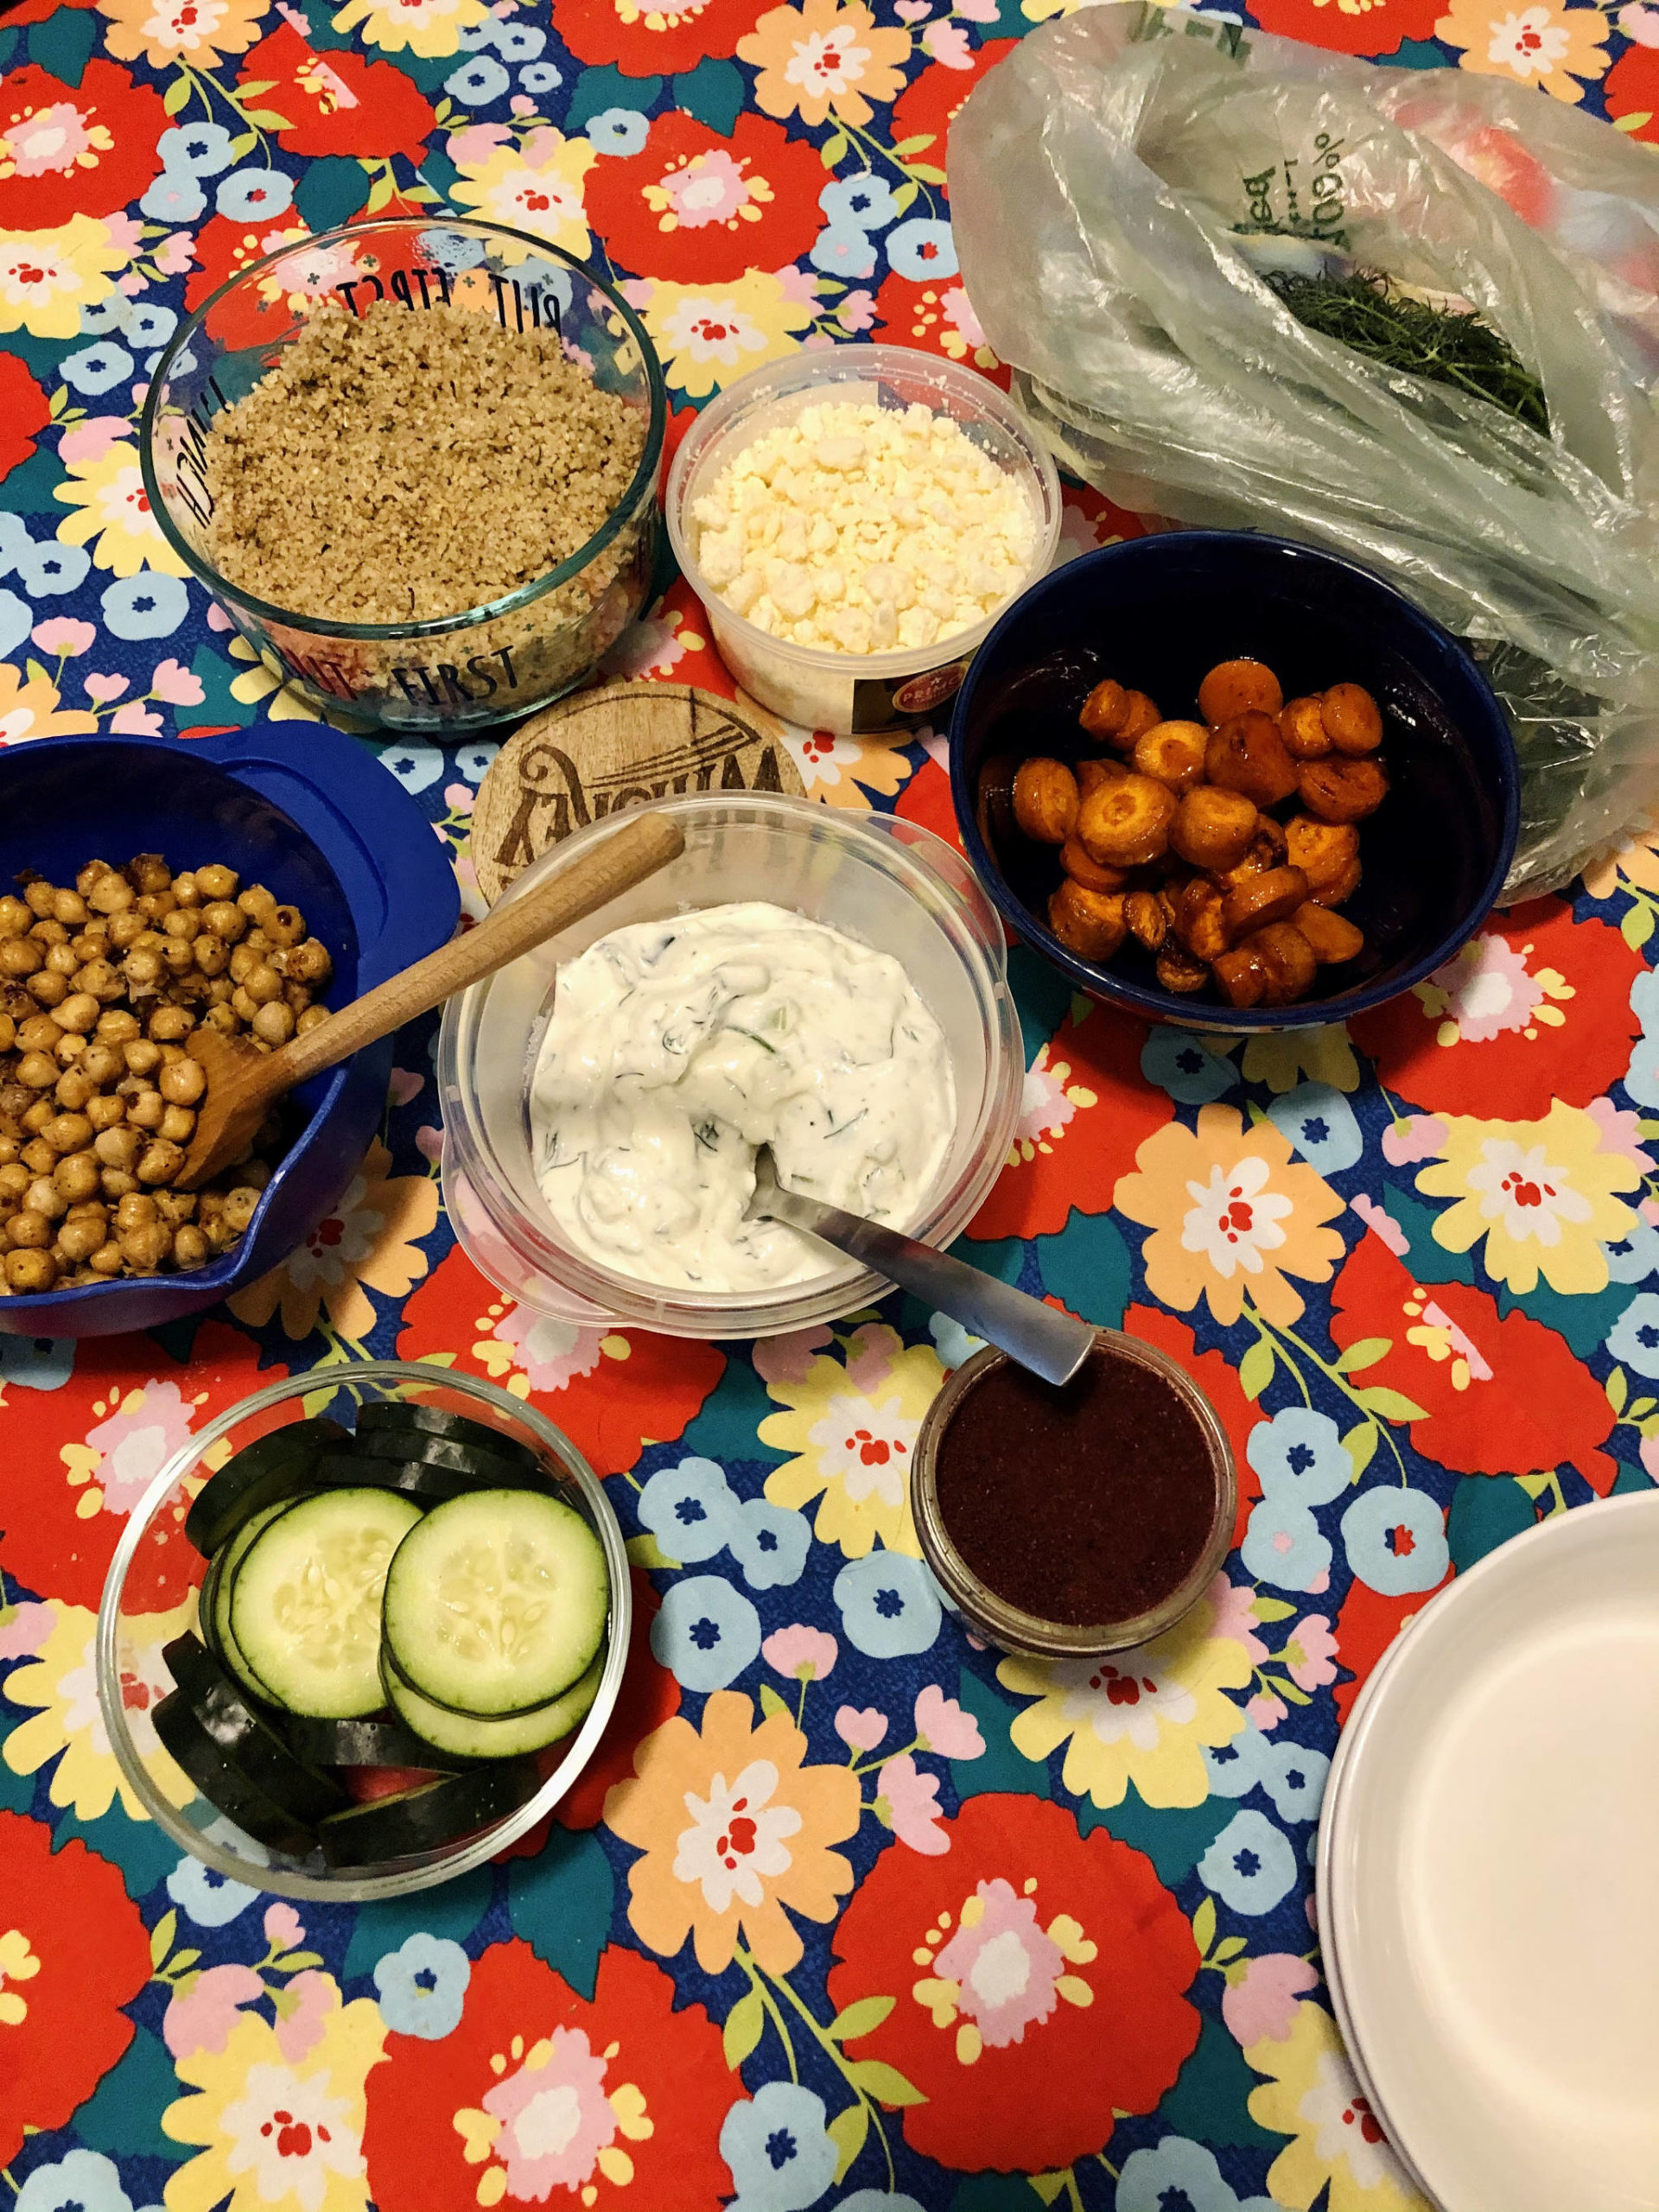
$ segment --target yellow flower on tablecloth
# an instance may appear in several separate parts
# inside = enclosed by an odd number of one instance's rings
[[[1247,1725],[1245,1712],[1224,1692],[1247,1688],[1255,1675],[1252,1656],[1234,1636],[1216,1633],[1217,1611],[1207,1599],[1173,1629],[1146,1645],[1114,1654],[1109,1659],[1054,1661],[1009,1656],[998,1664],[998,1680],[1007,1688],[1035,1700],[1011,1724],[1012,1741],[1025,1758],[1039,1763],[1069,1738],[1062,1775],[1065,1789],[1103,1808],[1121,1803],[1131,1781],[1144,1803],[1159,1808],[1191,1807],[1202,1803],[1211,1789],[1202,1749],[1230,1743]]]
[[[1136,1153],[1137,1171],[1118,1180],[1112,1202],[1119,1211],[1153,1230],[1143,1249],[1147,1286],[1163,1303],[1187,1313],[1205,1296],[1217,1321],[1227,1327],[1239,1320],[1246,1293],[1266,1319],[1279,1325],[1292,1325],[1304,1310],[1304,1301],[1286,1277],[1326,1282],[1344,1253],[1341,1236],[1324,1225],[1344,1211],[1344,1202],[1311,1166],[1293,1160],[1290,1144],[1268,1121],[1247,1130],[1237,1109],[1211,1103],[1200,1109],[1196,1132],[1173,1122],[1144,1141]]]
[[[1620,879],[1641,888],[1659,893],[1659,810],[1653,810],[1622,846],[1596,860],[1583,871],[1583,887],[1592,899],[1604,901],[1619,889]]]
[[[1439,1116],[1446,1132],[1438,1160],[1420,1171],[1416,1187],[1427,1195],[1456,1199],[1434,1222],[1434,1240],[1448,1251],[1466,1252],[1484,1237],[1484,1272],[1522,1296],[1535,1289],[1541,1273],[1552,1288],[1561,1294],[1599,1293],[1610,1281],[1605,1245],[1627,1239],[1637,1216],[1616,1193],[1641,1188],[1642,1168],[1621,1154],[1601,1149],[1603,1127],[1586,1111],[1554,1100],[1542,1121],[1509,1122],[1463,1116]]]
[[[68,462],[70,481],[54,486],[54,498],[79,510],[59,522],[56,535],[60,542],[92,545],[94,565],[123,578],[133,577],[146,567],[174,575],[185,575],[187,565],[162,535],[152,512],[143,484],[137,447],[123,442],[96,458]]]
[[[213,70],[226,56],[245,52],[257,39],[269,0],[99,0],[99,11],[109,22],[105,41],[110,52],[124,60],[143,60],[158,71],[183,62],[202,70]]]
[[[366,1998],[342,2005],[337,1983],[314,1972],[303,1979],[326,1993],[327,2006],[271,2023],[251,2008],[239,2011],[221,2050],[198,2049],[175,2061],[180,2080],[199,2094],[175,2101],[162,2115],[162,2130],[176,2142],[200,2146],[199,2155],[170,2174],[163,2192],[168,2212],[213,2212],[228,2200],[228,2212],[369,2212],[370,2200],[361,2140],[365,2118],[365,2085],[369,2070],[383,2058],[386,2027],[376,2003]]]
[[[1463,50],[1460,65],[1465,70],[1536,85],[1567,104],[1580,102],[1585,93],[1580,79],[1599,80],[1610,66],[1605,43],[1611,28],[1599,9],[1585,6],[1557,6],[1533,0],[1451,0],[1449,12],[1434,23],[1436,36]]]
[[[387,52],[410,51],[424,59],[452,55],[460,50],[460,34],[488,18],[483,0],[350,0],[333,20],[333,29],[342,32],[358,29],[365,45]]]
[[[908,29],[876,28],[869,9],[855,0],[804,0],[801,7],[780,6],[767,10],[736,46],[737,55],[760,71],[754,97],[763,112],[780,119],[798,115],[809,125],[821,125],[832,112],[841,120],[862,128],[873,119],[873,103],[891,103],[902,88],[912,42]]]
[[[64,226],[32,231],[0,231],[0,334],[22,330],[36,338],[71,339],[79,332],[81,308],[99,302],[113,291],[112,273],[127,266],[128,249],[114,242],[106,224],[78,212]]]
[[[1304,1081],[1319,1082],[1350,1095],[1358,1090],[1361,1079],[1359,1065],[1344,1023],[1292,1031],[1259,1033],[1247,1039],[1241,1065],[1246,1081],[1265,1082],[1276,1095],[1290,1091]],[[1219,1036],[1214,1041],[1215,1050],[1225,1053],[1234,1040]]]
[[[293,683],[285,681],[246,640],[238,635],[231,639],[228,649],[232,659],[250,664],[231,683],[231,696],[242,704],[256,704],[268,701],[267,719],[272,721],[299,720],[315,722],[323,718]]]
[[[38,1976],[41,1961],[34,1953],[27,1936],[16,1927],[0,1930],[0,2026],[16,2026],[22,2024],[28,2015],[28,2001],[17,1986]]]
[[[1319,2005],[1305,2000],[1297,2005],[1291,2033],[1281,2041],[1260,2040],[1244,2050],[1249,2065],[1271,2079],[1249,2094],[1249,2111],[1263,2127],[1294,2137],[1275,2158],[1267,2178],[1273,2201],[1294,2212],[1306,2212],[1329,2183],[1326,2212],[1430,2212],[1388,2144],[1350,2065],[1331,2017]]]
[[[821,1541],[836,1545],[849,1559],[868,1556],[878,1537],[886,1549],[921,1555],[908,1497],[912,1454],[927,1408],[943,1384],[944,1370],[932,1345],[904,1346],[896,1332],[872,1324],[858,1330],[847,1344],[845,1361],[816,1353],[785,1372],[777,1347],[766,1347],[756,1359],[772,1398],[788,1409],[763,1419],[758,1432],[761,1443],[797,1454],[766,1477],[765,1494],[773,1503],[798,1510],[818,1498],[814,1532]]]
[[[83,1822],[105,1815],[118,1792],[124,1811],[136,1821],[149,1817],[121,1774],[110,1743],[97,1695],[94,1645],[97,1615],[92,1610],[47,1599],[54,1626],[29,1663],[16,1668],[7,1678],[6,1694],[14,1704],[32,1709],[31,1717],[10,1731],[3,1744],[6,1764],[18,1776],[32,1775],[61,1751],[48,1791],[53,1805],[72,1808]],[[175,1805],[184,1805],[194,1793],[192,1784],[159,1745],[149,1715],[174,1683],[162,1656],[164,1644],[194,1622],[194,1594],[165,1613],[130,1617],[123,1632],[128,1659],[121,1677],[124,1708],[133,1744],[162,1794]]]
[[[584,181],[599,154],[585,137],[568,138],[550,125],[531,131],[519,148],[510,143],[494,147],[486,159],[461,159],[456,165],[462,181],[452,188],[451,199],[484,218],[540,238],[578,258],[587,256],[591,241],[584,209]]]
[[[795,296],[797,289],[816,280],[796,279],[788,289],[779,276],[752,270],[736,281],[700,286],[648,279],[626,284],[625,295],[640,313],[662,358],[667,384],[692,398],[701,398],[766,362],[798,350],[798,334],[810,327],[814,316],[810,299]]]
[[[804,1766],[808,1740],[785,1712],[775,1712],[754,1729],[753,1701],[746,1694],[723,1690],[707,1698],[700,1731],[679,1715],[643,1739],[634,1752],[635,1777],[610,1789],[603,1818],[614,1834],[645,1854],[630,1870],[628,1922],[643,1942],[663,1956],[674,1957],[691,1934],[698,1964],[705,1974],[721,1974],[730,1965],[740,1936],[765,1970],[784,1974],[800,1961],[804,1946],[789,1913],[828,1924],[855,1882],[846,1856],[828,1847],[855,1834],[861,1816],[861,1786],[847,1765]]]
[[[60,693],[44,675],[26,679],[14,664],[0,664],[0,745],[10,746],[44,737],[90,733],[99,727],[96,715],[87,711],[60,709]]]
[[[897,795],[912,773],[912,766],[900,741],[836,735],[827,732],[810,732],[798,725],[784,724],[783,739],[800,775],[806,796],[842,808],[868,809],[871,791],[888,798]]]
[[[332,1326],[346,1338],[359,1338],[372,1328],[377,1316],[363,1286],[399,1300],[428,1273],[429,1262],[417,1243],[436,1226],[438,1188],[429,1176],[390,1177],[391,1154],[377,1139],[339,1205],[278,1268],[238,1294],[228,1302],[238,1318],[256,1326],[268,1323],[280,1305],[284,1332],[292,1340],[304,1339],[316,1326],[320,1309],[326,1308]]]

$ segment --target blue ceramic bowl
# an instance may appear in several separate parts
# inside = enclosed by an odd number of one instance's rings
[[[1344,1020],[1393,997],[1440,967],[1477,929],[1503,887],[1520,826],[1518,769],[1507,721],[1470,656],[1446,632],[1376,575],[1320,550],[1255,533],[1185,531],[1132,540],[1077,558],[1036,585],[1008,609],[974,657],[950,728],[953,798],[965,850],[1007,922],[1087,994],[1147,1018],[1237,1033]],[[1181,997],[1159,988],[1151,958],[1131,940],[1108,967],[1084,960],[1052,936],[1042,918],[1060,874],[1057,852],[1019,835],[1006,797],[1020,762],[1035,754],[1074,760],[1096,752],[1076,720],[1088,690],[1108,676],[1149,693],[1172,718],[1195,715],[1198,683],[1217,662],[1248,655],[1273,667],[1288,698],[1349,680],[1370,690],[1384,710],[1389,797],[1361,827],[1362,884],[1342,911],[1365,932],[1365,950],[1344,969],[1320,971],[1337,988],[1284,1008],[1231,1009],[1211,991]]]
[[[335,962],[327,1002],[339,1007],[448,940],[459,915],[458,889],[443,847],[411,798],[360,742],[323,726],[285,725],[188,743],[96,736],[46,740],[0,752],[0,885],[30,867],[62,884],[95,855],[121,865],[137,852],[159,851],[175,868],[216,860],[300,907]],[[86,1337],[154,1328],[215,1302],[276,1266],[341,1200],[382,1118],[391,1064],[391,1039],[304,1085],[294,1096],[308,1117],[272,1178],[246,1234],[214,1262],[193,1273],[124,1279],[42,1294],[0,1298],[0,1332],[41,1338]]]

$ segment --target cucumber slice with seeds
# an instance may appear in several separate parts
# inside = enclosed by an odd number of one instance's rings
[[[272,1705],[279,1702],[247,1661],[235,1638],[230,1618],[231,1592],[236,1570],[258,1534],[287,1510],[288,1500],[268,1506],[245,1521],[214,1555],[204,1580],[200,1606],[202,1638],[221,1663],[253,1695]]]
[[[212,1557],[252,1514],[310,1485],[311,1463],[321,1450],[346,1440],[348,1433],[340,1424],[324,1415],[286,1424],[243,1448],[214,1473],[193,1500],[184,1522],[187,1538],[202,1554]]]
[[[420,1695],[388,1665],[384,1671],[387,1697],[405,1728],[438,1757],[477,1759],[512,1758],[532,1754],[560,1742],[582,1723],[595,1699],[606,1658],[603,1649],[573,1688],[547,1705],[524,1714],[490,1719],[460,1714]]]
[[[424,1697],[461,1713],[484,1718],[524,1713],[563,1694],[588,1668],[603,1639],[609,1604],[608,1580],[600,1540],[582,1516],[563,1501],[531,1489],[475,1491],[434,1508],[400,1545],[385,1580],[383,1635],[397,1674]]]
[[[340,1719],[372,1715],[385,1704],[378,1669],[382,1592],[393,1554],[421,1518],[419,1508],[397,1492],[378,1488],[325,1490],[289,1506],[256,1535],[235,1571],[230,1587],[230,1627],[237,1645],[254,1674],[288,1711],[314,1719]]]

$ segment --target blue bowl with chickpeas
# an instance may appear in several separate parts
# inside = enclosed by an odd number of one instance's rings
[[[292,1093],[250,1160],[192,1199],[168,1187],[193,1125],[200,1077],[183,1043],[200,1019],[274,1045],[435,950],[454,932],[459,896],[444,849],[412,800],[360,742],[321,726],[240,731],[193,743],[92,736],[41,741],[0,754],[0,1330],[34,1338],[79,1338],[157,1327],[223,1299],[279,1264],[340,1202],[381,1120],[391,1065],[390,1039]]]

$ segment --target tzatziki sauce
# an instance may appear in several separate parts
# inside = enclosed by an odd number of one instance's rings
[[[770,1142],[784,1185],[894,1228],[909,1228],[922,1212],[950,1149],[957,1103],[946,1039],[898,961],[803,915],[768,903],[744,901],[618,929],[557,969],[552,1008],[530,1091],[531,1153],[546,1203],[571,1245],[612,1269],[654,1286],[704,1293],[759,1291],[799,1283],[847,1264],[819,1242],[783,1224],[742,1218],[753,1189],[755,1147]]]

